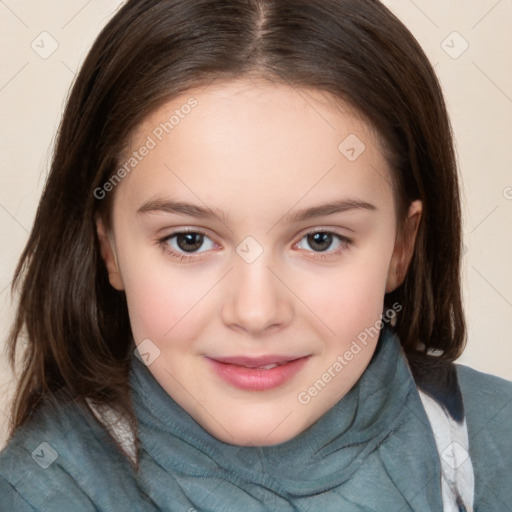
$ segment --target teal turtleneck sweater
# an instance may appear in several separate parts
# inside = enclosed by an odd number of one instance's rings
[[[432,431],[403,351],[396,336],[384,330],[369,366],[353,388],[315,423],[295,438],[277,445],[264,447],[242,447],[223,443],[210,435],[166,393],[143,363],[133,356],[131,376],[132,396],[139,429],[139,467],[137,472],[87,409],[74,403],[64,405],[48,403],[37,411],[30,421],[17,432],[0,455],[0,512],[51,511],[103,511],[242,512],[285,511],[332,512],[373,511],[378,512],[419,511],[442,512],[440,462]],[[475,476],[475,512],[512,511],[512,435],[512,383],[457,364],[457,372],[463,395]]]

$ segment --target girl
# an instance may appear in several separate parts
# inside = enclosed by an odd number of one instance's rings
[[[12,363],[23,334],[27,342],[12,418],[10,441],[0,456],[1,511],[155,511],[435,511],[506,510],[510,505],[512,383],[454,363],[466,343],[460,284],[461,227],[458,182],[449,122],[440,88],[429,62],[408,30],[377,0],[129,0],[100,34],[76,79],[61,125],[52,167],[29,240],[15,274],[21,297],[9,344]]]

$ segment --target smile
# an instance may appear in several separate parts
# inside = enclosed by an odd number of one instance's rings
[[[259,358],[247,358],[243,357],[233,358],[207,358],[208,361],[216,375],[229,384],[240,389],[254,391],[260,391],[272,389],[282,385],[296,375],[303,367],[311,356],[290,358],[275,356],[266,356]]]

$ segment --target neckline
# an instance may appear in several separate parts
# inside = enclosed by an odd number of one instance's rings
[[[160,466],[171,472],[179,468],[191,474],[224,471],[228,478],[250,481],[298,495],[305,495],[331,488],[349,479],[369,455],[400,424],[406,400],[414,385],[403,350],[396,335],[384,326],[372,358],[364,373],[350,391],[311,426],[297,436],[283,443],[271,446],[257,447],[231,445],[218,440],[206,431],[163,389],[147,367],[133,355],[130,377],[134,407],[139,425],[139,432],[144,454],[156,460]]]

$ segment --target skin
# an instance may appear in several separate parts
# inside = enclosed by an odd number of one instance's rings
[[[355,338],[381,318],[384,296],[402,283],[413,252],[422,203],[411,203],[403,237],[398,237],[390,170],[382,154],[377,135],[346,105],[324,93],[265,82],[236,80],[189,91],[152,113],[131,136],[128,154],[141,147],[155,129],[193,96],[199,104],[115,187],[111,231],[98,219],[97,230],[112,287],[125,291],[136,345],[149,338],[161,353],[147,368],[167,393],[208,432],[225,443],[262,446],[286,442],[307,429],[352,388],[367,367],[379,336],[369,337],[366,346],[306,405],[296,398],[322,376],[349,347]],[[257,356],[268,354],[311,356],[301,371],[279,388],[262,391],[240,390],[223,381],[213,372],[206,357]],[[139,212],[142,206],[171,198],[222,212],[222,219],[202,218],[162,210]],[[365,201],[376,209],[355,208],[298,222],[288,219],[300,210],[342,199]],[[204,231],[207,236],[194,254],[181,251],[176,238],[161,240],[183,229]],[[349,134],[355,134],[367,148],[353,163],[337,148]],[[249,235],[259,244],[249,246],[249,254],[261,246],[263,253],[250,264],[235,251]],[[323,246],[305,235],[310,232],[333,233],[351,239],[348,245],[335,236]],[[172,256],[169,249],[193,256],[188,262]]]

